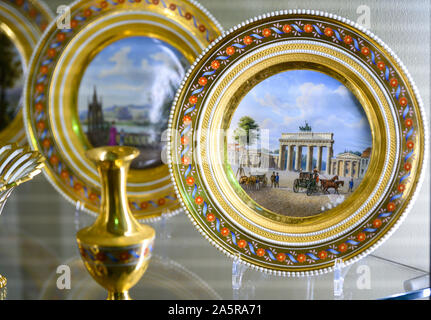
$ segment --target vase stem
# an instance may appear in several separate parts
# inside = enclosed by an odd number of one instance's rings
[[[128,291],[119,292],[115,292],[109,291],[108,294],[107,300],[132,300],[130,296]]]

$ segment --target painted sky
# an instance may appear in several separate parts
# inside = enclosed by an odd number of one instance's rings
[[[282,133],[291,133],[299,131],[299,126],[303,126],[306,120],[311,127],[313,132],[334,132],[334,155],[349,150],[361,152],[372,144],[370,127],[365,114],[358,100],[344,85],[337,80],[325,74],[319,72],[306,70],[293,70],[277,74],[263,81],[257,85],[243,98],[235,112],[231,124],[231,128],[235,129],[240,118],[247,115],[255,119],[258,123],[261,129],[268,129],[270,147],[273,151],[280,148],[278,140]]]
[[[88,99],[92,98],[94,85],[97,87],[98,95],[103,97],[103,107],[122,106],[132,104],[140,106],[147,104],[152,104],[152,113],[155,113],[149,117],[155,118],[164,99],[168,95],[173,97],[172,86],[177,88],[184,76],[188,63],[179,51],[168,44],[153,38],[143,37],[129,37],[117,41],[109,45],[96,56],[87,68],[81,81],[78,101],[79,111],[88,110]]]

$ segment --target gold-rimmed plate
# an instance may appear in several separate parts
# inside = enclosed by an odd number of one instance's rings
[[[43,153],[47,159],[45,173],[54,186],[69,200],[91,213],[97,213],[100,202],[100,185],[95,168],[83,154],[90,148],[106,145],[128,145],[140,148],[140,157],[132,163],[127,186],[130,208],[138,219],[155,219],[165,213],[171,215],[179,212],[179,206],[169,178],[168,168],[163,155],[164,131],[167,127],[169,111],[176,91],[187,69],[202,50],[220,34],[221,28],[212,16],[195,1],[128,1],[122,0],[94,1],[87,0],[76,2],[70,5],[65,21],[71,24],[64,29],[59,29],[56,24],[51,24],[35,50],[29,69],[25,90],[25,108],[27,133],[33,147]]]
[[[43,32],[53,18],[53,14],[43,1],[33,0],[6,0],[0,2],[0,45],[1,67],[2,73],[0,87],[0,140],[3,144],[13,142],[21,144],[25,142],[25,132],[23,124],[22,107],[22,92],[28,64],[34,48]]]
[[[168,150],[171,174],[180,201],[199,231],[215,246],[231,257],[240,257],[241,261],[255,268],[285,275],[317,274],[331,270],[338,258],[349,264],[369,253],[391,234],[404,218],[422,180],[426,151],[427,127],[419,95],[408,72],[393,52],[374,35],[348,20],[322,12],[292,10],[272,13],[253,19],[232,29],[207,49],[201,58],[196,61],[177,94],[170,120],[170,140]]]

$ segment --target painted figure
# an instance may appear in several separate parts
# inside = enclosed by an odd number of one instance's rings
[[[353,179],[352,177],[351,180],[349,182],[349,187],[348,192],[353,192],[353,182],[354,184]]]

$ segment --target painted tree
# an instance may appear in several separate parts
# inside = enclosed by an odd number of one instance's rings
[[[234,138],[239,144],[247,149],[246,156],[247,156],[246,163],[249,164],[249,146],[257,142],[260,136],[260,129],[258,123],[252,118],[248,116],[245,116],[240,118],[237,129],[235,129],[234,134]]]
[[[21,68],[20,63],[18,59],[16,59],[16,51],[13,44],[8,37],[4,34],[0,32],[0,130],[4,129],[11,120],[14,114],[14,110],[16,106],[11,106],[7,96],[7,89],[13,88],[21,75]]]

